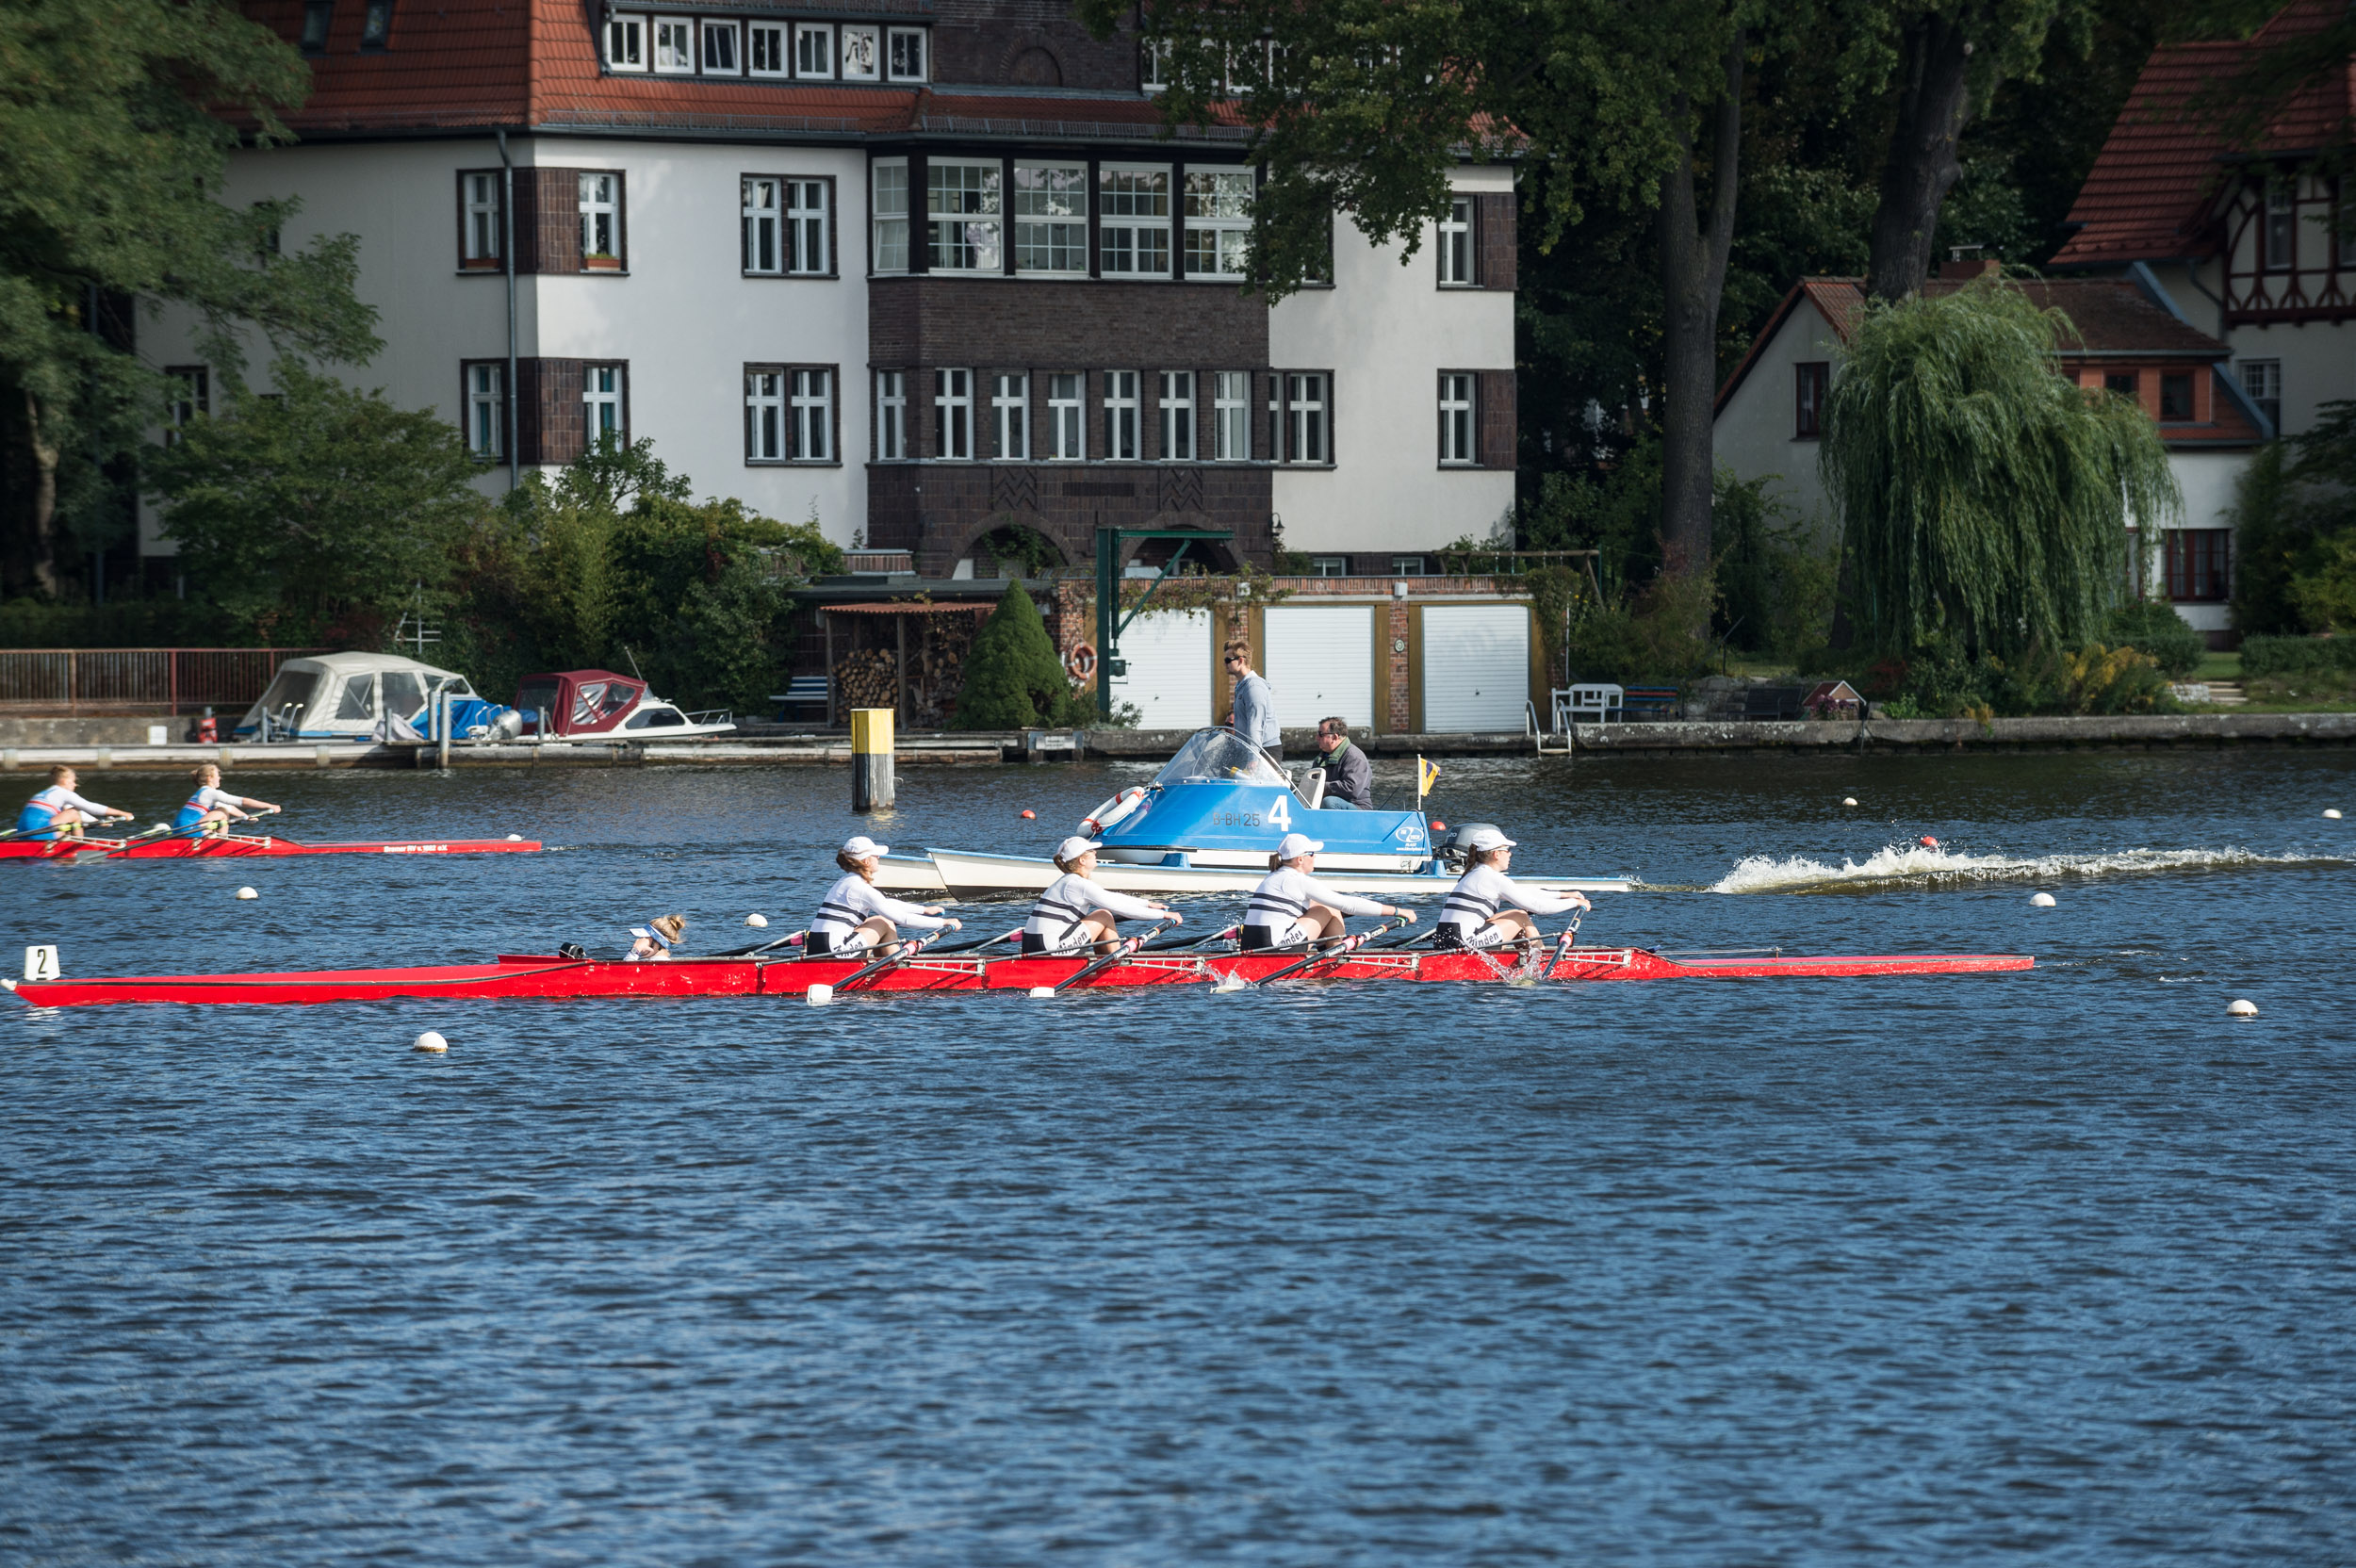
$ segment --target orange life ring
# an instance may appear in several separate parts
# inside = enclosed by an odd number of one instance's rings
[[[1097,653],[1091,645],[1084,642],[1074,645],[1066,654],[1063,661],[1064,666],[1069,674],[1075,678],[1085,678],[1095,671],[1097,664]]]

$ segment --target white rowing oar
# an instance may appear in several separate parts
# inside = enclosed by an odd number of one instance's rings
[[[1168,929],[1170,923],[1163,922],[1137,936],[1121,941],[1112,953],[1099,956],[1054,986],[1047,988],[1048,994],[1053,995],[1136,954],[1153,937]]]
[[[879,972],[913,958],[925,950],[931,939],[926,938],[898,943],[898,951],[889,956],[873,961],[833,986],[832,989],[837,993],[849,989]]]
[[[1318,963],[1330,961],[1343,957],[1402,923],[1396,919],[1357,935],[1341,939],[1336,945],[1325,952],[1314,953],[1295,963],[1254,981],[1242,979],[1235,971],[1230,970],[1228,978],[1241,981],[1237,986],[1222,988],[1230,989],[1266,986]]]

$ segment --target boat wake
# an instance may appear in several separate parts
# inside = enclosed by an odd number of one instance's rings
[[[2266,855],[2237,848],[2168,850],[2136,849],[2102,854],[2023,857],[2001,855],[1977,856],[1910,844],[1888,846],[1860,862],[1844,859],[1838,868],[1808,858],[1747,857],[1707,890],[1727,894],[1831,892],[1902,888],[2237,870],[2255,867],[2292,868],[2343,865],[2348,860],[2335,856]]]

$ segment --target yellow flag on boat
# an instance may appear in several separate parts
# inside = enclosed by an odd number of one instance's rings
[[[1418,766],[1418,802],[1429,793],[1440,772],[1437,764],[1423,758],[1419,755],[1417,759]]]

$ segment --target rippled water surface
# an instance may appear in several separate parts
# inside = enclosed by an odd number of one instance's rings
[[[1519,869],[1634,874],[1648,889],[1598,901],[1587,936],[1672,947],[2033,951],[2036,972],[1992,977],[1538,988],[1310,986],[1266,992],[643,1002],[0,1011],[0,1560],[26,1563],[702,1563],[2345,1562],[2356,1535],[2356,1282],[2351,867],[2356,758],[2252,755],[1448,763],[1432,808],[1520,837]],[[294,776],[230,781],[289,804],[288,831],[319,838],[522,832],[564,848],[520,858],[0,866],[0,953],[55,940],[70,974],[450,961],[572,939],[605,947],[652,913],[685,910],[691,948],[732,946],[751,910],[798,928],[853,818],[842,770]],[[905,769],[894,844],[1039,848],[1140,769]],[[178,803],[176,780],[122,774],[85,781],[146,816]],[[427,1026],[450,1037],[444,1058],[407,1049]]]

